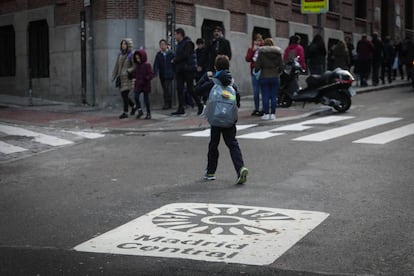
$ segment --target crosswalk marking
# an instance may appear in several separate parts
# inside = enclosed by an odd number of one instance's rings
[[[285,131],[301,131],[312,128],[313,127],[308,125],[319,124],[329,124],[340,121],[354,118],[354,116],[328,116],[326,117],[309,120],[302,122],[294,124],[287,125],[273,129],[269,130],[272,132]]]
[[[0,153],[7,154],[11,154],[26,151],[27,149],[20,147],[16,146],[0,141]]]
[[[182,135],[182,136],[197,137],[209,137],[210,135],[210,129],[204,129],[206,130],[199,131],[183,134]],[[244,125],[236,125],[237,131],[242,130],[257,126],[257,124],[248,124]]]
[[[405,126],[393,129],[389,131],[384,132],[374,135],[361,139],[352,142],[355,143],[376,144],[385,144],[395,140],[403,138],[410,135],[414,135],[414,124],[410,124]]]
[[[29,137],[33,137],[36,142],[52,146],[60,146],[72,144],[74,143],[71,141],[52,136],[27,130],[23,128],[16,127],[5,125],[0,125],[0,132],[2,132],[8,135],[22,136]]]
[[[305,141],[320,142],[328,140],[342,136],[354,133],[360,131],[378,126],[389,123],[397,121],[403,118],[397,118],[379,117],[372,119],[363,121],[351,124],[345,126],[332,129],[304,136],[293,139],[295,141]]]
[[[101,138],[105,136],[104,134],[91,132],[79,131],[63,131],[69,133],[89,139],[94,139]]]
[[[248,139],[265,139],[276,136],[284,135],[284,133],[277,133],[266,131],[263,131],[259,132],[255,132],[241,135],[237,136],[237,138]]]

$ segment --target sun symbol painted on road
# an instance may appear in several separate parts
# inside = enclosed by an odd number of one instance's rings
[[[254,235],[274,233],[280,233],[275,228],[266,228],[266,221],[275,221],[296,220],[284,214],[256,208],[241,208],[229,206],[227,207],[221,207],[212,206],[211,207],[177,208],[175,210],[159,215],[152,219],[152,222],[159,227],[182,232],[202,234],[227,235]]]

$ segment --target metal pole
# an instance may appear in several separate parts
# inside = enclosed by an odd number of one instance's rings
[[[81,30],[81,98],[82,104],[87,104],[86,97],[86,46],[86,35],[85,16],[85,12],[84,10],[80,12]]]
[[[29,75],[29,92],[28,90],[29,98],[29,106],[33,106],[32,91],[32,73],[31,73],[32,71],[30,67],[28,71]]]
[[[88,53],[89,51],[88,60],[88,65],[90,69],[89,72],[89,80],[90,85],[89,88],[91,93],[92,99],[92,106],[95,106],[96,99],[95,98],[95,73],[94,75],[95,69],[94,71],[95,65],[94,47],[93,26],[93,18],[92,5],[92,1],[90,1],[90,4],[87,8],[88,14],[87,12],[88,26]]]

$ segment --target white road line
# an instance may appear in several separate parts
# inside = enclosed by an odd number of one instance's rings
[[[354,133],[360,131],[378,126],[400,120],[403,118],[395,118],[379,117],[372,119],[363,121],[336,128],[320,132],[313,134],[300,137],[293,139],[295,141],[310,141],[319,142],[328,140],[342,136]]]
[[[91,132],[77,131],[63,131],[69,133],[89,139],[96,139],[101,138],[105,136],[104,134]]]
[[[59,146],[73,144],[73,142],[71,141],[52,136],[39,133],[24,129],[24,128],[15,127],[6,125],[0,125],[0,132],[2,132],[8,135],[22,136],[29,137],[33,137],[36,142],[52,146]]]
[[[184,134],[182,136],[199,137],[209,137],[210,135],[210,129],[206,129],[202,131],[198,131]]]
[[[414,134],[414,124],[410,124],[405,126],[398,128],[393,129],[389,131],[383,132],[378,134],[354,141],[352,142],[355,143],[376,144],[385,144],[395,140],[403,138],[407,136],[412,135]]]
[[[257,124],[248,124],[246,125],[236,125],[236,127],[238,131],[241,130],[247,129],[250,128],[257,126]]]
[[[27,149],[20,147],[16,146],[0,141],[0,153],[6,154],[10,154],[20,152],[27,151]]]
[[[316,119],[309,120],[294,124],[287,125],[273,129],[269,130],[273,132],[284,131],[302,131],[313,127],[307,125],[318,124],[329,124],[340,121],[354,118],[354,116],[326,116],[328,117],[324,117]]]
[[[238,136],[237,137],[237,138],[248,139],[265,139],[276,136],[284,135],[284,133],[274,133],[267,131],[263,131],[261,132],[256,132],[245,134]]]
[[[204,129],[206,130],[199,131],[183,134],[182,135],[182,136],[197,137],[209,137],[210,135],[210,129]],[[257,126],[257,124],[249,124],[245,125],[236,125],[237,131],[242,130]]]

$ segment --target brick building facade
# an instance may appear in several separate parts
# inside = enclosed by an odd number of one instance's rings
[[[413,38],[414,32],[413,12],[414,6],[411,0],[329,0],[329,12],[320,16],[301,13],[300,0],[165,0],[59,0],[0,0],[0,94],[26,95],[29,83],[29,66],[33,81],[33,92],[35,96],[56,100],[76,102],[81,101],[81,93],[86,92],[86,102],[103,106],[120,104],[119,96],[110,78],[121,39],[125,37],[133,38],[135,48],[145,47],[148,52],[149,61],[152,62],[158,49],[158,41],[167,36],[166,13],[172,13],[175,17],[177,27],[183,27],[187,34],[194,40],[200,37],[209,38],[211,28],[218,24],[224,28],[226,37],[232,43],[233,57],[231,62],[232,70],[243,94],[250,94],[249,66],[244,59],[247,49],[251,44],[254,32],[261,32],[273,38],[278,46],[285,48],[288,42],[288,37],[294,34],[300,35],[304,44],[308,43],[316,33],[320,31],[328,45],[349,35],[356,44],[363,33],[377,32],[382,36],[389,35],[395,39],[408,37]],[[86,91],[82,91],[81,70],[80,14],[83,10],[86,15]],[[153,102],[161,102],[161,90],[158,80],[153,80]]]

